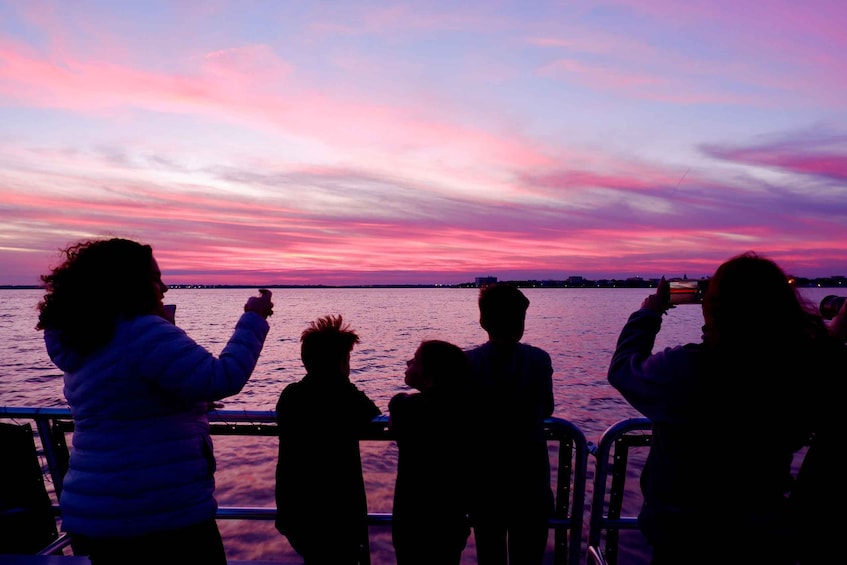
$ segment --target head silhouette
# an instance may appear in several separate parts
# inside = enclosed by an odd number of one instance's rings
[[[161,294],[166,288],[161,282],[161,275],[155,262],[151,247],[128,239],[113,238],[80,242],[63,249],[64,262],[41,277],[46,293],[39,305],[39,319],[36,329],[54,329],[62,331],[62,339],[69,347],[82,353],[87,353],[111,341],[116,321],[122,317],[128,318],[157,312],[160,306]]]
[[[710,280],[703,302],[706,343],[721,348],[747,348],[752,343],[775,345],[782,343],[790,343],[802,337],[808,328],[809,314],[800,298],[784,272],[776,263],[753,252],[748,252],[732,258],[720,265]]]
[[[466,353],[459,347],[451,343],[440,340],[426,340],[421,342],[416,351],[413,359],[409,361],[406,373],[406,384],[420,390],[426,390],[430,389],[447,393],[451,391],[463,392],[468,382],[470,366]]]
[[[359,337],[343,320],[342,315],[328,315],[319,318],[311,323],[301,334],[301,359],[308,373],[329,376],[348,377],[350,369],[350,354],[355,344],[359,343]]]
[[[530,303],[521,290],[512,284],[504,283],[495,283],[481,288],[478,301],[480,313],[480,324],[489,335],[490,340],[499,343],[518,343],[524,334],[526,313]]]

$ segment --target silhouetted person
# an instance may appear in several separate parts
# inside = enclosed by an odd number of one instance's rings
[[[847,515],[842,511],[847,505],[847,489],[842,487],[843,478],[842,467],[844,443],[843,434],[843,381],[847,364],[847,301],[829,323],[829,331],[836,345],[835,360],[821,378],[819,400],[816,404],[816,418],[813,438],[800,468],[791,497],[794,507],[797,532],[797,553],[800,565],[829,565],[841,551],[841,539],[847,529]]]
[[[389,403],[389,428],[398,446],[398,462],[393,509],[392,536],[398,565],[458,565],[470,533],[468,518],[469,454],[469,421],[468,402],[469,364],[464,351],[456,345],[440,340],[422,341],[405,370],[405,384],[421,392],[396,394]]]
[[[608,373],[609,381],[637,410],[652,421],[652,444],[640,479],[644,500],[639,516],[639,527],[653,549],[653,565],[757,563],[773,565],[792,564],[791,525],[787,496],[791,483],[792,457],[809,440],[821,376],[831,363],[832,342],[820,317],[802,301],[779,265],[750,251],[722,263],[711,278],[702,303],[704,323],[702,341],[653,352],[654,342],[669,304],[669,286],[665,279],[623,326]]]
[[[517,287],[502,282],[481,288],[479,296],[480,325],[488,334],[488,342],[467,351],[472,369],[472,388],[478,429],[475,438],[473,497],[471,515],[479,565],[535,565],[543,562],[548,536],[548,520],[553,511],[554,500],[550,482],[550,467],[543,421],[552,415],[554,406],[552,383],[553,368],[549,354],[540,348],[521,343],[529,301]]]
[[[350,353],[360,337],[338,316],[323,316],[312,323],[301,334],[301,357],[307,373],[300,381],[287,385],[281,393],[276,407],[279,437],[279,455],[276,474],[277,529],[287,537],[291,545],[304,559],[306,565],[356,565],[362,553],[368,551],[367,503],[361,464],[359,438],[373,418],[381,413],[380,409],[350,381]]]
[[[79,242],[64,250],[64,262],[41,277],[47,291],[39,306],[38,329],[43,329],[48,355],[64,373],[64,391],[75,425],[69,466],[60,500],[63,530],[73,534],[77,547],[86,547],[93,564],[157,563],[164,557],[175,563],[226,564],[226,554],[216,522],[215,464],[207,414],[209,403],[238,393],[252,374],[269,330],[266,319],[272,312],[271,292],[262,289],[261,296],[248,298],[231,338],[217,358],[174,325],[162,302],[167,289],[150,246],[120,238]]]

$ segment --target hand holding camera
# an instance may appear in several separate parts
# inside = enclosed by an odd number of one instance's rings
[[[821,316],[826,320],[831,320],[829,327],[830,334],[839,341],[847,343],[847,297],[834,295],[828,295],[822,299],[819,308]]]
[[[244,307],[244,312],[254,312],[266,319],[273,314],[273,303],[271,299],[272,294],[270,290],[266,289],[259,289],[260,297],[250,297]]]
[[[657,285],[657,289],[655,293],[648,296],[642,302],[641,308],[653,310],[661,314],[665,313],[670,308],[676,307],[671,302],[671,291],[670,284],[663,276]]]
[[[847,301],[847,297],[834,295],[827,295],[821,300],[819,308],[820,313],[823,318],[829,320],[833,319],[843,308],[844,305]]]

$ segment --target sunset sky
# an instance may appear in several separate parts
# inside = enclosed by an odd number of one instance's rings
[[[79,1],[0,0],[0,284],[38,284],[38,276],[57,263],[59,249],[79,239],[120,236],[152,244],[167,284],[453,284],[484,276],[514,279],[612,278],[710,275],[722,260],[751,249],[777,260],[791,274],[810,277],[847,275],[847,3],[839,0],[695,0],[429,1]]]

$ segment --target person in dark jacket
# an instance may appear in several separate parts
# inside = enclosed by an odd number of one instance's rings
[[[478,300],[481,327],[488,333],[488,342],[466,351],[471,367],[471,386],[475,420],[480,427],[475,435],[474,448],[475,479],[473,483],[471,516],[479,565],[539,565],[544,561],[549,533],[548,520],[554,509],[550,464],[543,421],[552,415],[554,407],[552,378],[553,369],[550,355],[541,348],[522,342],[529,301],[520,289],[509,283],[496,283],[481,288]]]
[[[216,522],[215,464],[207,414],[211,402],[239,393],[253,372],[269,329],[266,319],[272,312],[271,292],[263,289],[260,297],[249,297],[231,338],[217,358],[178,328],[161,302],[167,289],[151,247],[131,240],[114,238],[80,242],[64,249],[64,262],[41,277],[47,291],[39,304],[38,329],[43,330],[49,358],[64,372],[64,391],[75,424],[69,466],[60,500],[63,529],[73,535],[76,547],[85,547],[94,565],[157,562],[164,556],[174,561],[226,565],[226,554]]]
[[[815,413],[817,417],[813,436],[798,472],[790,497],[796,531],[796,552],[799,565],[828,565],[832,563],[834,553],[841,547],[840,540],[847,528],[847,516],[842,512],[833,510],[847,507],[847,489],[841,487],[843,459],[843,419],[842,382],[847,360],[847,300],[832,318],[828,328],[836,344],[836,359],[823,377]]]
[[[373,419],[381,413],[380,408],[350,381],[350,353],[360,337],[339,316],[328,315],[313,321],[301,334],[301,358],[307,373],[300,381],[289,384],[282,390],[276,408],[279,438],[279,452],[276,473],[275,495],[277,508],[276,529],[286,536],[293,549],[303,557],[306,565],[356,565],[369,550],[366,494],[362,472],[359,439]]]
[[[427,340],[420,344],[405,370],[405,383],[420,392],[396,394],[389,402],[389,429],[398,447],[397,473],[393,503],[392,538],[398,565],[458,565],[470,534],[468,489],[471,483],[469,450],[472,439],[469,432],[468,392],[470,367],[464,351],[454,344],[439,340]]]
[[[821,318],[801,298],[781,268],[771,260],[750,252],[734,257],[720,265],[710,280],[702,304],[704,324],[702,341],[653,351],[654,342],[669,304],[669,283],[662,278],[655,293],[647,297],[622,328],[608,373],[608,380],[632,406],[652,421],[652,442],[641,477],[643,501],[638,526],[652,547],[652,565],[764,563],[771,565],[789,565],[794,562],[788,494],[792,485],[792,459],[806,445],[815,426],[816,405],[824,392],[823,377],[830,378],[834,345]]]

